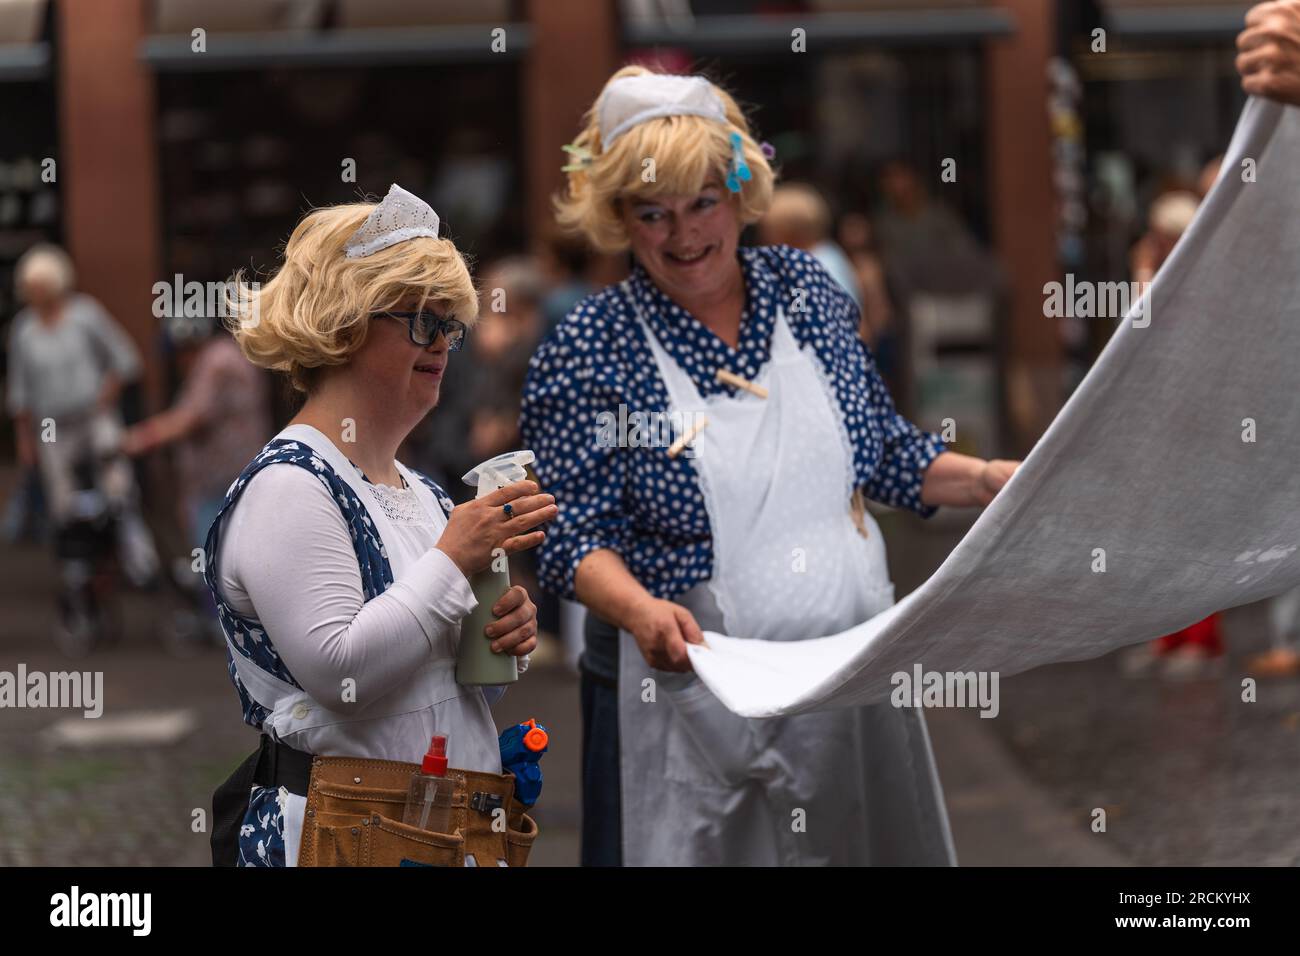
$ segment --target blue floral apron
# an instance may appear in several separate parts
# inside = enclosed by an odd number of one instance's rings
[[[350,534],[360,569],[364,600],[369,601],[386,591],[393,583],[392,569],[384,546],[365,507],[345,481],[311,447],[298,440],[274,439],[250,462],[228,490],[220,510],[206,535],[204,577],[217,609],[218,619],[227,638],[227,670],[240,699],[244,722],[260,730],[270,711],[252,697],[240,676],[234,654],[240,654],[245,667],[251,664],[274,678],[301,689],[274,648],[272,640],[257,620],[239,614],[224,600],[219,589],[216,563],[224,517],[234,506],[254,476],[272,464],[292,464],[312,472],[323,483],[339,507]],[[238,866],[285,866],[284,797],[279,788],[253,785],[239,835]],[[433,480],[413,469],[408,469],[431,490],[449,517],[453,501]]]

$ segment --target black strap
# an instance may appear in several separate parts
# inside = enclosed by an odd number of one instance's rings
[[[247,811],[250,792],[253,786],[284,786],[289,792],[303,796],[307,795],[313,756],[291,748],[262,733],[259,749],[247,757],[231,775],[213,794],[213,827],[210,841],[214,866],[232,867],[237,865],[239,829]]]
[[[265,759],[261,762],[253,779],[254,784],[265,786],[284,786],[289,792],[302,796],[307,796],[313,759],[312,755],[292,748],[263,734],[261,746]]]

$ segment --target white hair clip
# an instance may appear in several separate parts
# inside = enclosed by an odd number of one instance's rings
[[[618,78],[609,83],[598,105],[598,117],[603,149],[607,150],[616,139],[634,126],[651,119],[677,115],[697,115],[725,124],[727,120],[725,106],[709,81],[701,76],[685,76],[658,74],[645,74]]]
[[[345,257],[350,258],[361,258],[393,245],[418,237],[438,238],[440,220],[435,211],[421,199],[396,184],[392,184],[388,193],[351,237],[345,247]]]

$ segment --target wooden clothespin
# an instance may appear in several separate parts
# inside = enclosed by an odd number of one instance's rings
[[[716,380],[724,384],[747,391],[762,399],[768,398],[769,393],[767,389],[725,369],[719,368],[716,373]]]
[[[667,452],[668,456],[675,459],[694,439],[709,422],[706,416],[700,415],[697,419],[669,448]]]

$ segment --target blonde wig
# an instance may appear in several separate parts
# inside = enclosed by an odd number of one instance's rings
[[[598,251],[621,252],[630,245],[622,221],[620,202],[632,198],[652,199],[670,195],[690,195],[699,192],[711,177],[723,182],[733,157],[731,133],[740,133],[742,155],[753,176],[743,184],[739,196],[739,216],[745,225],[761,219],[771,200],[775,175],[760,146],[755,142],[744,114],[730,94],[713,84],[713,89],[724,104],[727,123],[696,115],[657,117],[637,124],[619,136],[603,151],[598,119],[599,96],[584,117],[584,127],[572,145],[577,154],[591,157],[569,172],[566,187],[553,199],[557,220],[564,230],[582,234]],[[624,77],[650,74],[643,66],[626,66],[615,73],[607,83]]]
[[[341,365],[363,344],[374,313],[394,309],[406,298],[418,294],[423,309],[431,303],[442,303],[455,318],[472,327],[478,315],[478,299],[465,259],[450,240],[418,236],[360,258],[345,258],[344,250],[347,242],[378,204],[359,203],[320,208],[309,213],[295,228],[284,250],[284,261],[277,273],[262,285],[246,281],[242,271],[234,277],[228,326],[245,356],[255,365],[286,373],[295,389],[308,392],[317,368]]]

